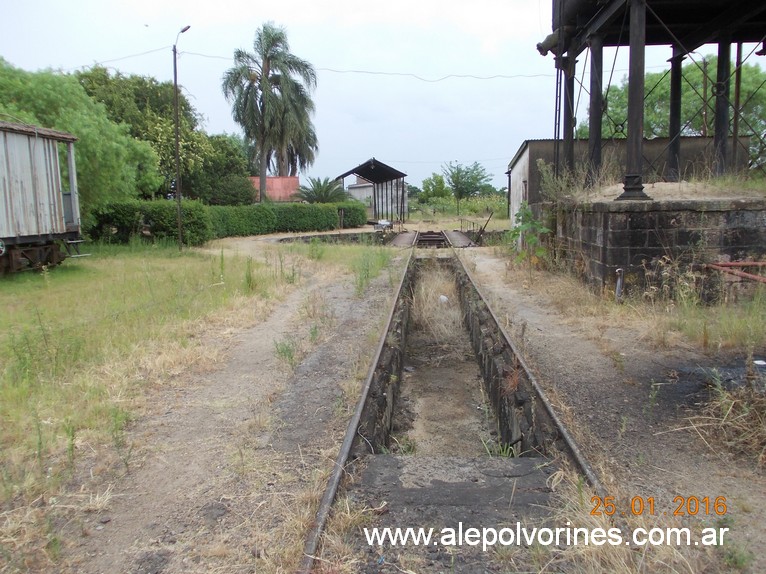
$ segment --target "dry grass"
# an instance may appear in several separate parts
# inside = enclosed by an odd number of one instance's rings
[[[766,392],[766,379],[751,371],[749,384],[729,390],[723,388],[719,382],[713,389],[712,399],[704,406],[701,414],[690,418],[693,429],[700,434],[711,448],[724,450],[744,457],[754,462],[760,468],[766,467]],[[747,360],[752,364],[752,357]]]
[[[51,527],[59,518],[108,511],[114,495],[109,478],[116,469],[139,463],[145,445],[137,443],[127,426],[146,402],[147,389],[190,371],[213,371],[226,357],[229,337],[267,317],[276,302],[308,278],[321,284],[349,280],[361,268],[364,287],[391,259],[378,248],[369,257],[365,247],[328,247],[321,261],[309,260],[303,250],[271,245],[233,254],[219,246],[202,253],[134,245],[95,251],[94,256],[40,275],[29,274],[8,280],[0,300],[6,310],[0,321],[5,336],[0,339],[7,360],[0,370],[0,413],[4,422],[0,436],[3,454],[0,464],[0,571],[47,571],[56,565],[62,543]],[[242,483],[252,484],[248,498],[252,510],[240,517],[236,531],[210,537],[203,532],[192,534],[189,554],[212,566],[210,571],[232,572],[250,568],[255,555],[259,572],[292,572],[302,557],[303,540],[315,516],[317,505],[336,454],[333,449],[291,461],[268,449],[268,437],[281,422],[273,416],[273,402],[280,389],[276,384],[270,395],[251,404],[252,418],[227,448],[232,470]],[[315,346],[333,336],[336,321],[322,292],[311,288],[299,308],[293,334],[299,347],[297,360]],[[378,337],[361,339],[350,353],[356,357],[351,378],[343,383],[344,391],[354,397],[367,346],[374,345]],[[83,479],[76,469],[88,466],[99,486],[72,495],[61,487],[68,481]]]
[[[423,330],[431,341],[440,346],[445,347],[453,346],[464,337],[463,330],[463,318],[456,287],[454,274],[450,271],[442,268],[437,264],[430,264],[426,262],[420,272],[420,276],[414,290],[412,310],[412,317],[415,327]]]
[[[707,571],[719,571],[720,558],[714,547],[663,545],[658,546],[646,545],[641,547],[623,544],[618,545],[604,544],[573,545],[560,549],[550,548],[544,571],[563,571],[580,574],[599,574],[605,572],[635,574],[661,572],[694,574]],[[640,515],[634,516],[629,512],[631,497],[620,491],[618,486],[610,487],[610,494],[619,510],[613,517],[593,514],[595,491],[584,485],[576,474],[566,471],[564,480],[560,484],[556,492],[551,521],[558,527],[568,524],[573,528],[584,528],[592,531],[598,527],[606,532],[615,527],[621,529],[623,540],[628,539],[635,529],[642,528],[648,531],[653,528],[690,528],[692,536],[699,535],[703,526],[701,521],[682,522],[676,517],[664,516],[658,511],[654,517],[645,511]],[[626,517],[620,514],[627,508]]]

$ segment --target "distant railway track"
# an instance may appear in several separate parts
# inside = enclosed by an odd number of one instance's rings
[[[429,506],[429,516],[445,520],[458,520],[465,500],[472,500],[472,513],[479,507],[492,512],[493,505],[513,507],[514,517],[541,503],[540,493],[557,457],[566,456],[598,491],[602,490],[595,474],[553,408],[513,342],[477,287],[473,278],[452,249],[444,249],[424,257],[424,251],[412,248],[409,253],[406,267],[399,281],[396,299],[388,315],[387,326],[378,343],[374,357],[318,510],[314,525],[307,537],[300,572],[309,573],[313,569],[321,538],[343,478],[360,460],[367,469],[352,494],[372,504],[379,504],[384,495],[396,525],[398,507],[411,510],[416,506]],[[493,414],[497,445],[505,451],[520,454],[518,458],[475,456],[463,457],[453,456],[410,458],[405,455],[387,455],[395,410],[408,374],[404,368],[410,354],[417,361],[417,350],[408,349],[413,290],[427,264],[449,270],[454,276],[468,338],[477,360],[484,394]],[[422,488],[423,477],[412,478],[419,472],[444,478]],[[451,366],[445,371],[435,374],[436,380],[449,379],[443,373],[460,372],[469,366]],[[448,240],[444,235],[440,238],[427,234],[425,246],[431,247]],[[416,372],[423,379],[428,378],[428,360]],[[445,401],[458,394],[453,391],[439,390]],[[513,488],[505,505],[496,502],[508,495],[511,483]],[[454,477],[465,473],[473,478],[463,481]],[[469,384],[459,377],[453,382],[459,386]],[[412,246],[422,247],[416,239]],[[407,372],[416,371],[408,365]]]

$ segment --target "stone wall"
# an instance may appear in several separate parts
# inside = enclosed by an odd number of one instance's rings
[[[728,261],[757,260],[766,256],[766,199],[738,199],[733,200],[643,201],[615,201],[594,203],[561,209],[555,217],[557,243],[569,264],[580,272],[588,283],[599,289],[614,286],[617,269],[623,268],[627,282],[634,282],[643,278],[645,269],[665,257],[667,261],[683,264]],[[538,216],[544,216],[545,207],[540,203],[534,208]]]

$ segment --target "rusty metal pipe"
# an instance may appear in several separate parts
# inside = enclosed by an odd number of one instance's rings
[[[749,273],[716,264],[707,264],[706,267],[714,269],[737,276],[743,278],[753,280],[764,283],[766,283],[766,276],[762,276]]]
[[[738,262],[720,262],[713,264],[709,265],[716,265],[720,267],[750,267],[754,266],[758,267],[762,266],[766,266],[766,261],[759,261],[751,262],[742,261]]]

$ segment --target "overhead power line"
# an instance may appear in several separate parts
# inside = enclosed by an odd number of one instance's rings
[[[412,73],[363,70],[350,69],[348,70],[342,70],[330,68],[317,68],[318,71],[324,71],[342,74],[354,74],[377,75],[389,76],[410,77],[424,82],[433,83],[441,82],[450,79],[469,79],[482,80],[505,79],[548,77],[553,77],[553,74],[520,74],[512,75],[498,74],[487,76],[481,76],[469,74],[450,74],[440,77],[431,79]]]

